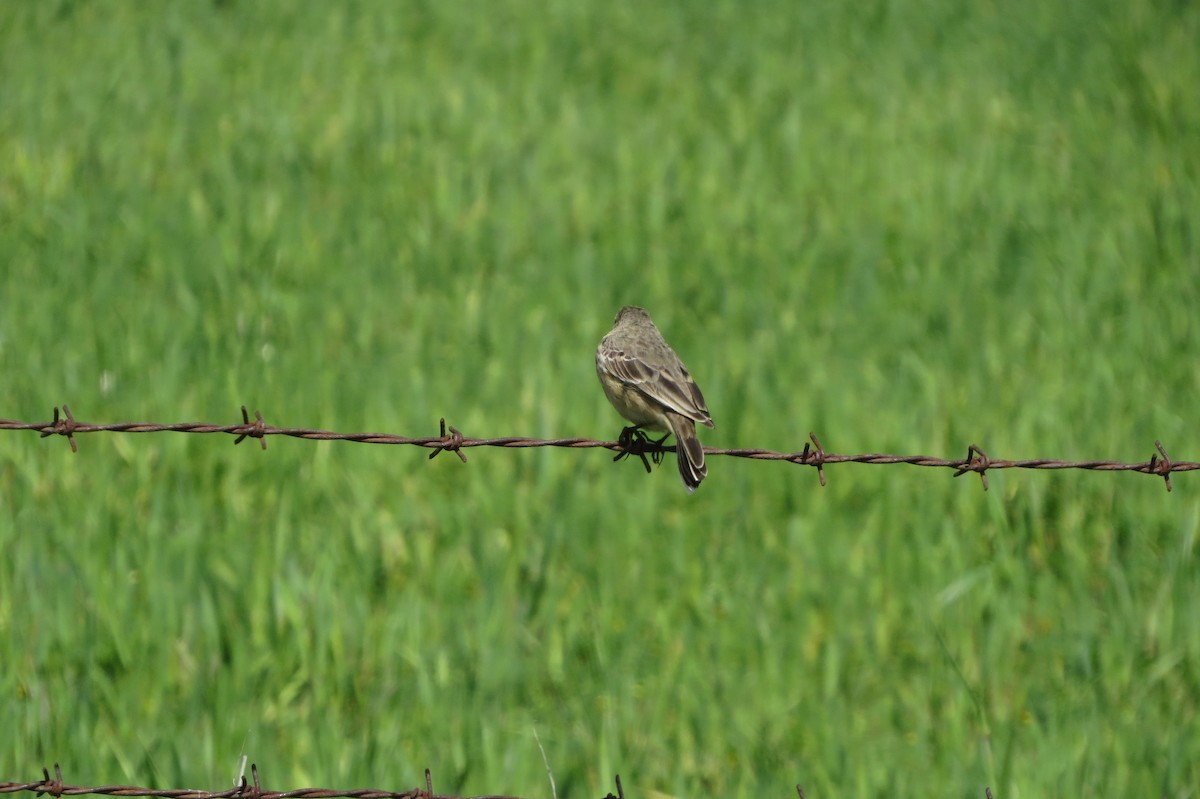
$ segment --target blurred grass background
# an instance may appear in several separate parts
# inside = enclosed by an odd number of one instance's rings
[[[831,452],[887,451],[959,457],[973,441],[997,457],[1149,459],[1155,437],[1178,459],[1196,459],[1200,277],[1200,7],[1185,2],[661,2],[203,2],[168,4],[49,1],[0,5],[0,417],[39,420],[66,401],[81,421],[236,421],[243,402],[277,425],[432,435],[441,415],[470,435],[615,436],[621,425],[594,378],[593,349],[622,303],[645,304],[702,385],[717,424],[706,444],[799,450],[812,429]],[[713,458],[708,482],[689,497],[668,462],[651,477],[600,452],[472,450],[469,465],[408,449],[272,440],[268,452],[209,436],[86,436],[74,456],[63,441],[10,432],[0,442],[0,730],[0,779],[25,780],[59,760],[69,782],[218,787],[231,783],[243,753],[262,767],[266,786],[412,787],[428,765],[439,793],[551,795],[537,733],[562,796],[603,796],[619,772],[630,796],[787,796],[798,781],[811,796],[901,796],[1194,795],[1200,783],[1200,490],[1194,480],[1083,473],[993,473],[987,494],[974,481],[912,468],[835,467],[824,490],[808,469]]]

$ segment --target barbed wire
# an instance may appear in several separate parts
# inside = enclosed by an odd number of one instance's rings
[[[127,785],[81,786],[68,785],[63,782],[60,764],[54,763],[55,778],[51,778],[48,769],[43,768],[43,780],[28,783],[0,782],[0,793],[33,792],[40,798],[44,793],[54,797],[85,795],[98,795],[128,797],[162,797],[166,799],[333,799],[341,797],[347,799],[465,799],[451,795],[440,795],[433,792],[431,770],[425,769],[425,788],[415,788],[399,792],[379,789],[355,789],[345,790],[322,788],[305,788],[280,791],[269,791],[262,788],[256,763],[251,765],[253,785],[243,775],[235,787],[222,791],[205,791],[193,789],[156,789]],[[617,774],[618,797],[610,793],[603,799],[624,799],[623,787]],[[471,799],[519,799],[516,797],[501,795],[485,795]]]
[[[627,427],[617,441],[576,438],[541,439],[525,437],[469,438],[441,418],[439,436],[410,437],[381,433],[344,433],[306,428],[282,428],[268,425],[258,410],[252,422],[246,407],[241,406],[242,423],[225,425],[197,422],[166,424],[147,422],[94,424],[77,421],[66,404],[53,408],[53,419],[48,422],[26,422],[0,419],[0,430],[30,430],[39,432],[41,437],[66,436],[73,452],[77,452],[76,433],[218,433],[236,436],[235,445],[250,437],[258,440],[265,451],[267,436],[284,436],[307,440],[334,440],[369,444],[408,445],[431,449],[430,460],[444,451],[454,452],[464,464],[468,461],[463,449],[478,447],[522,448],[553,447],[580,449],[599,448],[617,452],[614,461],[632,456],[640,459],[649,473],[651,461],[658,464],[665,453],[675,453],[675,446],[664,446],[665,438],[654,441],[638,430]],[[1172,461],[1159,439],[1154,442],[1157,451],[1148,461],[1131,463],[1108,460],[1073,461],[1050,458],[1018,459],[994,459],[975,444],[969,444],[966,458],[948,459],[924,455],[866,454],[836,454],[825,451],[815,433],[809,433],[809,442],[797,453],[754,448],[703,448],[706,456],[726,456],[769,461],[781,461],[816,468],[821,486],[826,485],[824,467],[831,464],[850,463],[881,465],[904,464],[953,470],[955,478],[967,473],[979,474],[984,490],[988,489],[987,471],[1000,469],[1079,470],[1115,472],[1134,472],[1163,477],[1168,492],[1172,490],[1171,473],[1200,470],[1200,462]]]
[[[433,794],[431,770],[425,769],[425,789],[415,788],[398,792],[376,789],[356,789],[346,790],[319,788],[305,788],[280,791],[267,791],[262,788],[256,763],[251,765],[253,785],[243,775],[235,787],[222,791],[204,791],[192,789],[156,789],[126,785],[88,786],[73,786],[64,783],[60,764],[54,763],[55,776],[52,780],[48,769],[43,768],[43,779],[26,783],[0,782],[0,793],[33,792],[38,798],[45,794],[55,797],[87,795],[97,795],[127,797],[161,797],[165,799],[466,799],[457,796]],[[626,799],[619,773],[615,778],[617,794],[607,793],[603,799]],[[484,795],[470,799],[518,799],[518,797],[502,795]],[[795,788],[799,799],[808,799],[802,787],[796,783]],[[991,787],[985,787],[985,799],[994,799]]]

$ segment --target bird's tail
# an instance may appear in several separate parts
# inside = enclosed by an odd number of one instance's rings
[[[667,413],[671,429],[677,441],[677,464],[682,479],[689,492],[693,491],[707,475],[703,448],[696,434],[695,424],[693,420],[675,413]]]

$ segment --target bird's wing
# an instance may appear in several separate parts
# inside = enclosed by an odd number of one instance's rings
[[[626,384],[639,390],[645,395],[678,414],[711,427],[714,425],[700,390],[682,363],[675,357],[661,359],[666,363],[650,362],[622,350],[605,341],[598,350],[597,357],[605,370]]]

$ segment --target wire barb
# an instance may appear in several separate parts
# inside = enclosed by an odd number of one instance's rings
[[[262,789],[256,763],[251,763],[251,770],[253,781],[253,786],[250,786],[244,773],[240,777],[238,787],[233,791],[232,796],[242,799],[259,799],[265,793]]]
[[[72,452],[77,453],[77,445],[73,435],[78,426],[66,403],[61,408],[65,417],[60,420],[59,408],[55,406],[53,410],[53,421],[44,427],[40,434],[41,439],[53,435],[62,435],[68,438]]]
[[[464,438],[461,432],[453,426],[449,427],[450,434],[448,436],[446,422],[444,416],[440,421],[440,439],[431,445],[435,447],[428,457],[430,461],[443,451],[453,451],[463,463],[467,463],[467,458],[461,450],[464,442]]]
[[[55,779],[51,780],[48,769],[43,766],[43,780],[36,792],[35,796],[40,797],[44,794],[48,794],[57,797],[62,797],[64,787],[60,765],[57,761],[54,765]],[[57,407],[55,413],[57,419]]]
[[[1160,440],[1156,440],[1155,445],[1158,451],[1157,455],[1153,455],[1149,463],[1149,473],[1162,476],[1165,482],[1167,492],[1171,492],[1173,489],[1171,482],[1170,475],[1173,469],[1173,465],[1164,448]],[[1157,460],[1159,454],[1162,458],[1160,462]]]
[[[991,465],[991,459],[976,444],[969,444],[966,463],[954,472],[953,477],[957,477],[969,472],[975,472],[980,475],[983,488],[985,492],[989,489],[986,471]]]
[[[810,431],[809,436],[811,444],[814,449],[810,450],[810,444],[806,442],[802,455],[802,462],[817,468],[820,486],[825,487],[827,483],[823,468],[826,461],[826,454],[819,440],[814,432]]]
[[[615,781],[618,793],[615,797],[610,791],[603,799],[625,799],[625,797],[621,780],[620,775],[616,773],[615,777]]]
[[[267,444],[265,436],[267,429],[264,419],[260,411],[255,411],[256,422],[252,423],[250,422],[246,406],[242,404],[241,409],[243,423],[247,429],[236,438],[234,442],[235,445],[239,444],[248,437],[257,438],[260,442],[262,450],[266,450]]]

